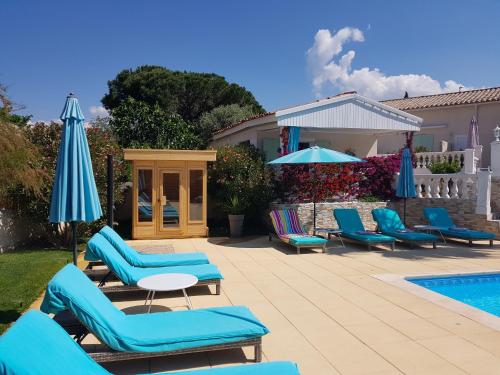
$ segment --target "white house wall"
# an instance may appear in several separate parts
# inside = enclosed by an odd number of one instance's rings
[[[487,167],[490,163],[490,144],[493,139],[493,130],[496,125],[500,123],[500,102],[475,105],[453,106],[415,110],[409,110],[407,111],[424,119],[421,130],[418,134],[428,135],[432,135],[434,143],[432,151],[440,151],[440,142],[443,140],[449,142],[449,149],[451,150],[457,136],[466,136],[470,121],[473,115],[477,115],[478,122],[480,143],[483,145],[483,151],[482,166]],[[404,143],[404,136],[401,134],[394,134],[390,135],[380,135],[378,151],[382,154],[397,151]]]
[[[286,126],[309,127],[329,129],[341,128],[346,129],[373,130],[404,131],[418,131],[419,127],[417,123],[401,116],[360,101],[356,99],[350,99],[325,105],[320,108],[311,108],[298,112],[280,115],[278,111],[276,115],[278,126]]]

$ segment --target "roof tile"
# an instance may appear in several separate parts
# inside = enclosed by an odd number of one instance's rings
[[[492,88],[488,88],[441,94],[422,96],[382,101],[385,104],[401,110],[410,110],[430,108],[449,106],[482,103],[500,101],[500,87],[494,87]]]

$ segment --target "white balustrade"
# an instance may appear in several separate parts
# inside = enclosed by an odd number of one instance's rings
[[[430,173],[429,167],[432,163],[441,162],[446,162],[451,163],[458,160],[462,172],[475,175],[479,158],[475,157],[475,153],[478,153],[473,149],[467,149],[463,151],[434,152],[421,152],[415,154],[416,160],[416,164],[415,173]]]
[[[473,175],[462,173],[456,173],[454,174],[415,174],[414,178],[416,185],[417,198],[455,199],[475,199],[477,195],[477,175]]]

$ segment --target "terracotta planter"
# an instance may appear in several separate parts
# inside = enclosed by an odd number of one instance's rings
[[[241,237],[242,236],[242,232],[244,219],[244,215],[228,215],[229,222],[230,228],[230,237],[233,238]]]

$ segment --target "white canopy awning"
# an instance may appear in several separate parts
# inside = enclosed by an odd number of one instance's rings
[[[360,130],[364,131],[371,130],[376,132],[409,131],[419,131],[422,123],[422,119],[418,117],[354,93],[349,93],[298,106],[276,111],[275,115],[278,126],[291,126],[321,130],[333,129]]]

